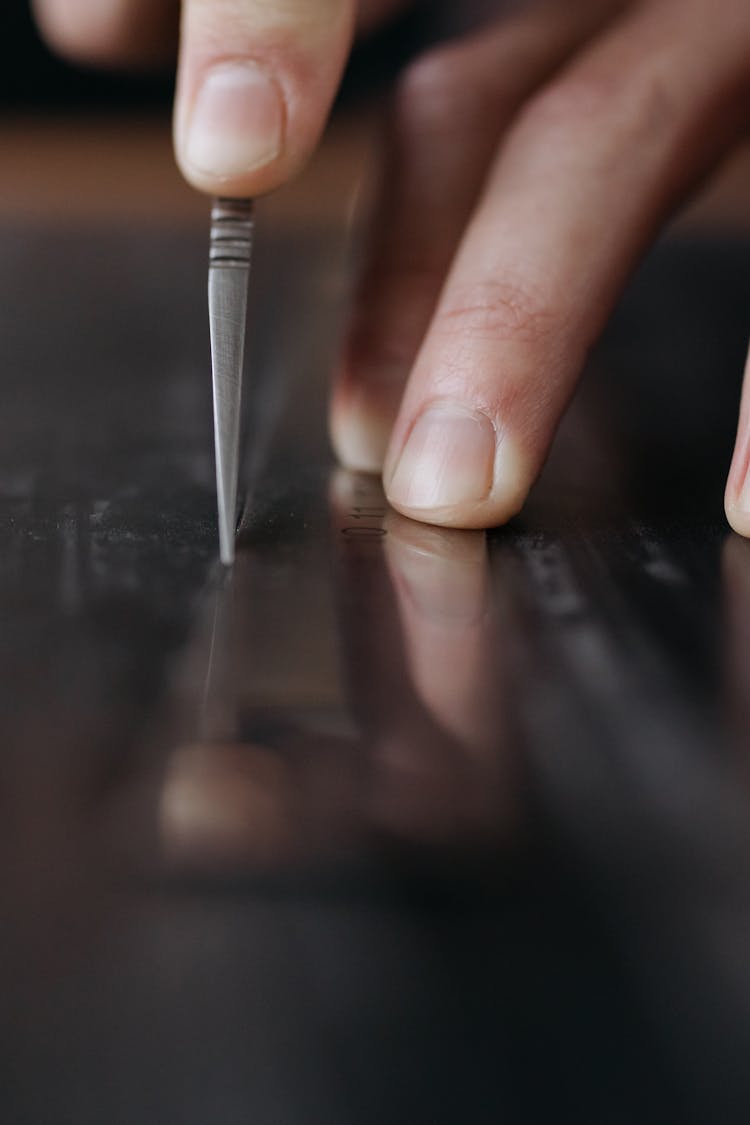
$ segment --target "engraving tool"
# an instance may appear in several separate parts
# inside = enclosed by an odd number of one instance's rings
[[[248,293],[254,230],[254,206],[252,200],[216,199],[212,206],[208,290],[212,368],[216,470],[220,556],[224,565],[231,566],[235,556],[235,534],[240,448],[241,404]]]

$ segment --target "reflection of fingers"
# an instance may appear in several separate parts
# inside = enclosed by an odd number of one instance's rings
[[[750,357],[746,369],[738,431],[733,460],[727,484],[725,504],[728,519],[733,528],[740,534],[750,538]]]
[[[377,737],[382,726],[391,723],[409,703],[409,685],[403,674],[402,649],[399,624],[383,553],[384,523],[387,507],[380,482],[369,476],[339,470],[333,475],[330,492],[332,524],[335,530],[338,568],[336,590],[341,616],[341,632],[345,655],[344,667],[353,675],[348,687],[357,718],[366,729],[368,737]]]
[[[171,759],[164,783],[160,808],[161,829],[166,853],[172,862],[182,865],[214,867],[243,861],[261,864],[283,861],[290,851],[293,836],[288,813],[288,781],[284,766],[272,752],[248,745],[197,745],[180,749]]]
[[[493,728],[489,688],[490,677],[496,677],[491,651],[487,547],[484,533],[432,528],[393,514],[388,521],[387,558],[397,593],[414,688],[436,723],[470,752],[498,743],[499,731]]]
[[[441,837],[447,822],[452,824],[455,789],[450,771],[446,769],[445,736],[418,704],[407,670],[402,635],[384,552],[386,533],[383,523],[387,510],[381,487],[377,479],[339,470],[333,477],[331,491],[332,513],[339,565],[339,580],[337,584],[345,667],[352,674],[348,687],[353,711],[368,755],[365,798],[368,816],[381,831],[411,839]]]
[[[32,0],[41,29],[52,45],[63,53],[77,59],[99,63],[128,66],[158,64],[175,53],[180,0],[89,0]]]
[[[670,207],[719,156],[744,126],[746,118],[750,8],[742,3],[724,6],[721,19],[708,20],[705,2],[665,0],[636,8],[527,106],[502,149],[483,198],[460,249],[409,383],[384,468],[389,500],[406,515],[465,528],[502,523],[519,510],[548,450],[557,422],[571,394],[589,346],[600,331],[628,273]]]
[[[176,153],[183,172],[196,188],[216,194],[250,196],[277,186],[300,169],[317,144],[339,82],[353,34],[354,0],[206,0],[185,0],[175,116]]]
[[[614,5],[600,0],[574,4],[550,3],[460,44],[441,49],[418,61],[403,79],[393,114],[383,187],[372,237],[372,257],[360,290],[352,328],[332,406],[332,434],[340,459],[350,467],[371,472],[382,468],[388,437],[407,375],[426,330],[453,254],[476,201],[500,134],[523,101],[598,25]]]
[[[485,536],[429,529],[385,510],[382,490],[375,478],[341,471],[335,475],[331,492],[333,521],[341,570],[337,590],[341,612],[346,667],[351,671],[351,697],[367,753],[368,814],[381,832],[427,843],[469,841],[506,832],[509,806],[516,798],[508,778],[502,731],[494,722],[498,689],[496,665],[491,662]]]

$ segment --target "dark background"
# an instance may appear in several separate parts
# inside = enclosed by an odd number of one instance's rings
[[[46,47],[36,29],[28,0],[8,0],[3,20],[4,61],[0,73],[0,109],[24,108],[66,112],[75,109],[153,108],[158,111],[169,108],[173,89],[173,73],[146,75],[111,74],[101,70],[70,65],[57,57]],[[343,85],[342,97],[351,97],[379,82],[386,82],[421,46],[440,33],[435,5],[420,2],[407,14],[357,46]]]
[[[5,7],[3,22],[4,61],[0,72],[0,105],[6,109],[14,107],[33,107],[64,110],[74,106],[156,105],[165,107],[169,102],[173,81],[170,75],[139,77],[112,75],[91,69],[87,70],[69,65],[56,57],[44,45],[36,29],[28,0],[9,0]]]

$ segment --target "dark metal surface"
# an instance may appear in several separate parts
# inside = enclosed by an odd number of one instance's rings
[[[236,567],[228,580],[217,564],[202,234],[34,230],[1,232],[0,595],[0,747],[2,870],[0,1117],[4,1123],[361,1123],[746,1121],[750,1099],[750,812],[749,723],[750,546],[727,534],[720,507],[745,337],[750,246],[672,244],[657,252],[622,307],[528,510],[513,527],[490,534],[431,531],[387,512],[377,483],[333,470],[324,438],[324,384],[331,364],[345,274],[343,245],[331,236],[280,236],[259,247],[243,526]]]

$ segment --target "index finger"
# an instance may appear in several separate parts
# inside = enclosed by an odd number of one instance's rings
[[[520,509],[543,463],[557,425],[586,359],[634,265],[670,211],[739,137],[747,122],[747,52],[750,39],[750,18],[746,5],[727,5],[722,19],[710,21],[704,0],[657,0],[627,11],[527,105],[504,142],[453,265],[411,377],[392,436],[385,471],[389,501],[408,516],[454,526],[483,527],[504,523]]]
[[[321,134],[345,64],[354,30],[356,0],[184,0],[175,117],[175,145],[178,162],[184,175],[196,188],[216,195],[251,196],[273,189],[299,171],[312,153]]]

